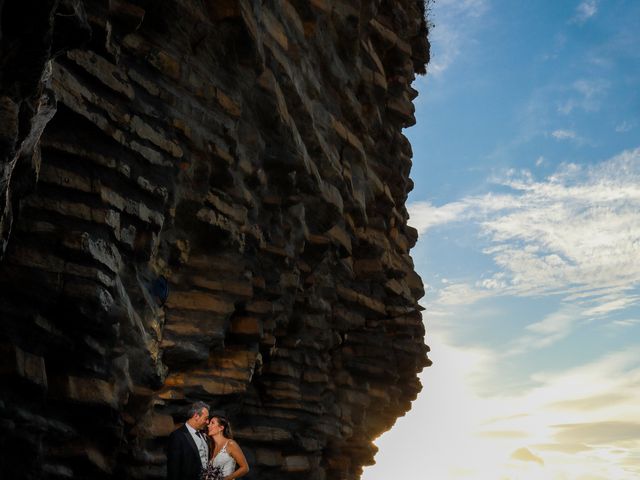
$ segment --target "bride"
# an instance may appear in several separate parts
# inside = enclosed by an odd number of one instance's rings
[[[213,439],[213,446],[211,458],[207,466],[202,475],[202,480],[232,480],[240,477],[246,474],[249,470],[248,464],[242,451],[238,444],[232,438],[231,427],[229,422],[225,417],[219,416],[212,416],[208,425],[208,435]]]

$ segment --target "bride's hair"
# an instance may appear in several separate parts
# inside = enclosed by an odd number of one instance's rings
[[[211,417],[216,419],[218,424],[219,425],[223,427],[223,431],[222,432],[224,437],[230,439],[234,438],[233,437],[231,426],[229,421],[226,417],[218,416]]]

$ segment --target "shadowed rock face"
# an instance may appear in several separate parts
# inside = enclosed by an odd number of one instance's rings
[[[183,421],[186,404],[201,399],[229,415],[252,469],[248,479],[357,479],[376,451],[370,442],[407,411],[420,388],[417,373],[429,363],[418,301],[424,291],[408,253],[417,238],[404,206],[410,187],[411,148],[401,129],[414,123],[411,82],[429,60],[423,2],[417,0],[129,0],[0,0],[0,257],[0,473],[3,478],[163,478],[166,436]]]

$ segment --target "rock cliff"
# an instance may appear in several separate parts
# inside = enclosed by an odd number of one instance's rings
[[[418,302],[424,291],[409,254],[417,238],[404,206],[410,188],[411,147],[401,130],[415,123],[411,83],[430,58],[422,0],[2,0],[1,8],[0,83],[0,464],[1,478],[163,478],[166,437],[184,418],[185,406],[198,398],[229,414],[252,469],[249,478],[357,479],[376,451],[370,441],[391,427],[421,389],[416,373],[429,364]]]

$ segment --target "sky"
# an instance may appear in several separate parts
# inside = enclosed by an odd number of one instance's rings
[[[407,206],[420,238],[411,255],[428,291],[421,301],[432,365],[419,375],[424,388],[408,413],[377,440],[376,465],[365,469],[363,480],[394,478],[494,480],[623,480],[640,478],[640,26],[640,3],[636,0],[437,0],[430,8],[432,57],[426,76],[418,77],[413,86],[421,93],[415,101],[417,125],[405,131],[414,149],[412,175],[415,185]]]

